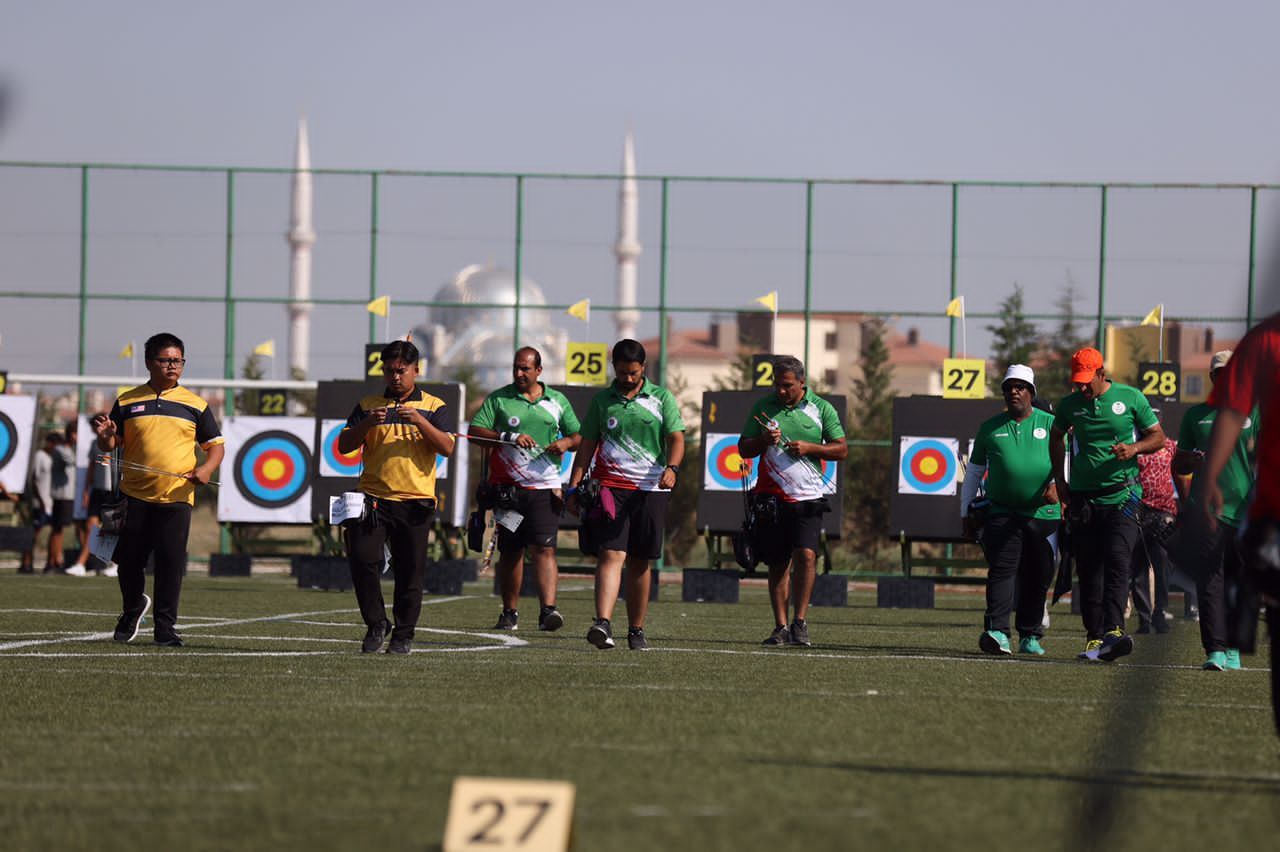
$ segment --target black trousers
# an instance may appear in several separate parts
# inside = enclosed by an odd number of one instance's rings
[[[1102,639],[1105,633],[1114,629],[1123,630],[1125,609],[1129,594],[1129,573],[1134,550],[1141,535],[1141,529],[1136,520],[1125,513],[1122,506],[1105,506],[1091,505],[1089,522],[1073,524],[1072,537],[1081,594],[1082,621],[1089,639]]]
[[[1169,605],[1169,579],[1172,573],[1171,559],[1165,545],[1145,535],[1140,535],[1138,544],[1135,548],[1131,565],[1130,582],[1135,611],[1141,625],[1150,625],[1155,613],[1167,613]],[[1151,584],[1150,577],[1154,571],[1154,601],[1150,588]]]
[[[981,542],[989,566],[987,584],[984,629],[1009,633],[1009,617],[1016,607],[1016,628],[1020,637],[1042,637],[1045,596],[1053,579],[1056,559],[1056,538],[1059,522],[1008,514],[992,515],[983,528]]]
[[[127,500],[126,521],[115,552],[124,613],[140,614],[144,606],[143,596],[146,584],[145,569],[149,558],[154,556],[154,631],[157,638],[173,634],[177,619],[181,586],[187,560],[187,547],[192,507],[186,503],[153,503],[129,496]]]
[[[1241,611],[1239,594],[1244,570],[1243,553],[1238,537],[1238,529],[1220,521],[1214,530],[1210,530],[1202,512],[1197,508],[1185,514],[1179,537],[1181,544],[1179,556],[1188,563],[1187,567],[1195,580],[1200,609],[1200,633],[1205,653],[1222,652],[1236,646],[1231,637],[1237,636],[1240,617],[1253,617]]]
[[[382,624],[387,619],[380,578],[384,559],[384,546],[390,549],[394,581],[393,604],[394,623],[392,638],[412,639],[422,606],[429,525],[434,512],[434,501],[396,501],[366,497],[367,518],[344,530],[353,585],[364,623],[370,627]]]

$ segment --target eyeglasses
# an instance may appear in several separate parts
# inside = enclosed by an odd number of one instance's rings
[[[155,364],[166,367],[181,367],[185,365],[187,359],[181,358],[157,358],[153,360]]]

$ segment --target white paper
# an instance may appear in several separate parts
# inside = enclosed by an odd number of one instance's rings
[[[525,517],[517,511],[508,509],[494,510],[494,515],[495,523],[511,532],[516,532]]]
[[[347,520],[358,520],[363,514],[365,495],[358,492],[345,492],[340,495],[331,497],[329,507],[329,521],[331,525],[337,525]]]
[[[114,563],[114,555],[118,542],[119,536],[104,534],[100,526],[95,526],[89,540],[89,548],[91,555],[106,563]]]

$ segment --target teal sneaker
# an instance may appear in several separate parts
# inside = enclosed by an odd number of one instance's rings
[[[1040,656],[1046,653],[1036,636],[1026,636],[1021,639],[1019,643],[1019,653],[1030,654]]]
[[[1208,671],[1225,671],[1227,667],[1227,659],[1225,653],[1219,651],[1209,652],[1206,660],[1202,666],[1202,669]]]
[[[1232,648],[1225,651],[1225,666],[1227,670],[1240,670],[1242,667],[1240,657],[1240,650]]]
[[[979,646],[982,651],[987,654],[1008,656],[1012,653],[1008,637],[1004,632],[993,630],[987,630],[979,637]]]

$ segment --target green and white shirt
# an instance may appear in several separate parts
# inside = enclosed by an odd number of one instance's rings
[[[1256,446],[1258,413],[1255,409],[1246,419],[1239,437],[1219,478],[1219,484],[1223,497],[1223,508],[1218,518],[1229,525],[1238,527],[1246,518],[1249,497],[1254,481],[1254,451]],[[1182,450],[1208,452],[1210,433],[1218,411],[1206,402],[1190,407],[1184,414],[1179,433],[1178,448]],[[1204,506],[1205,476],[1193,475],[1190,500],[1197,505]]]
[[[530,435],[537,443],[539,448],[527,449],[510,445],[498,445],[491,450],[489,462],[489,481],[499,484],[513,484],[526,489],[555,489],[561,486],[560,472],[562,457],[545,452],[543,448],[562,437],[580,432],[579,421],[567,398],[559,391],[540,383],[543,392],[540,397],[531,402],[512,383],[488,395],[471,421],[473,426],[495,431]]]
[[[1094,492],[1117,488],[1116,492],[1094,498],[1093,502],[1105,505],[1120,505],[1128,500],[1130,493],[1140,497],[1142,493],[1136,457],[1123,461],[1116,458],[1110,448],[1118,442],[1133,443],[1147,430],[1158,424],[1158,420],[1145,396],[1134,387],[1112,382],[1097,399],[1088,400],[1077,390],[1062,400],[1057,409],[1054,427],[1065,433],[1070,433],[1071,465],[1069,485],[1073,491]]]
[[[784,443],[798,440],[821,444],[842,438],[846,435],[837,413],[831,404],[807,388],[804,395],[794,406],[785,406],[775,393],[761,399],[754,405],[741,433],[741,438],[755,438],[764,434],[764,428],[756,418],[777,424]],[[776,495],[786,502],[798,502],[818,499],[826,495],[835,493],[837,478],[834,473],[824,479],[823,460],[793,455],[779,445],[770,445],[761,456],[757,483],[754,490],[760,493]]]
[[[1054,476],[1048,446],[1055,415],[1034,407],[1028,417],[1019,422],[1005,411],[983,422],[974,440],[970,460],[972,464],[986,467],[986,492],[993,512],[1000,514],[1015,514],[1027,517],[1056,520],[1061,516],[1058,504],[1046,504],[1042,496]]]
[[[665,438],[671,433],[684,431],[685,427],[675,398],[669,391],[646,380],[633,399],[628,399],[613,385],[593,397],[581,427],[582,438],[597,442],[591,474],[605,486],[622,490],[658,491],[659,480],[667,463]]]

